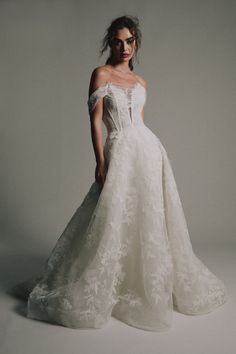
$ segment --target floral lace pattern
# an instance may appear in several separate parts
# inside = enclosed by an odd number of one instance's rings
[[[108,165],[106,180],[103,189],[94,181],[84,199],[69,221],[46,262],[44,272],[27,291],[27,317],[57,323],[73,328],[102,328],[112,315],[130,325],[147,330],[160,331],[169,329],[172,323],[173,309],[186,314],[201,314],[209,312],[227,301],[227,291],[224,283],[211,272],[196,256],[193,251],[183,210],[170,162],[165,149],[159,139],[143,122],[141,113],[146,97],[146,90],[139,84],[129,90],[124,89],[113,84],[108,84],[95,90],[88,100],[89,113],[93,110],[99,99],[104,98],[104,114],[103,119],[108,129],[108,135],[104,147],[104,152]]]

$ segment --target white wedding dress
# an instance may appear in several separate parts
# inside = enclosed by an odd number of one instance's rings
[[[158,137],[146,126],[141,117],[141,112],[146,100],[146,90],[140,83],[127,87],[109,82],[94,91],[87,101],[90,113],[98,101],[103,98],[103,120],[108,133],[104,147],[104,154],[108,164],[108,169],[103,189],[95,180],[91,185],[90,189],[68,223],[46,262],[44,272],[38,277],[25,282],[25,297],[27,301],[27,317],[54,323],[73,328],[102,328],[112,316],[132,326],[151,331],[159,331],[168,330],[171,326],[174,309],[184,314],[195,315],[208,313],[227,301],[227,290],[223,282],[212,273],[196,256],[193,251],[184,214],[170,162],[166,151]]]

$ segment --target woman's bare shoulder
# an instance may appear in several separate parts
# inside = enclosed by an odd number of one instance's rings
[[[100,76],[98,77],[108,76],[110,73],[110,69],[108,65],[102,65],[100,66],[99,66],[93,69],[91,77],[92,76],[96,76],[94,77]]]
[[[135,74],[136,78],[138,81],[139,82],[146,88],[147,88],[147,82],[141,75],[137,74]]]
[[[97,88],[106,84],[109,78],[110,73],[109,68],[105,65],[101,65],[103,66],[99,66],[93,69],[90,79],[89,90],[89,95]]]
[[[105,81],[109,78],[110,74],[110,68],[106,65],[102,65],[93,69],[91,76],[91,80],[96,80],[100,82]]]

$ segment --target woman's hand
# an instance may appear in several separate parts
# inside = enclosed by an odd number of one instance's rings
[[[102,188],[103,186],[104,185],[107,172],[107,165],[105,159],[103,162],[97,163],[95,171],[95,178],[97,183],[101,185]]]

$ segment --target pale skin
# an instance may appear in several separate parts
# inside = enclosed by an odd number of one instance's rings
[[[89,97],[99,86],[104,86],[107,82],[111,82],[126,86],[131,86],[138,82],[147,88],[147,83],[141,76],[134,73],[129,67],[129,61],[135,53],[136,47],[135,39],[129,29],[126,27],[117,31],[114,42],[111,48],[113,55],[113,62],[112,64],[100,66],[94,69],[91,76],[89,88]],[[107,166],[103,150],[102,131],[103,103],[103,98],[97,102],[97,103],[90,115],[91,130],[91,134],[95,156],[96,161],[95,178],[97,182],[103,187],[105,181],[107,170]],[[144,112],[142,109],[142,118],[144,121]],[[125,53],[128,53],[127,57],[121,56]]]

